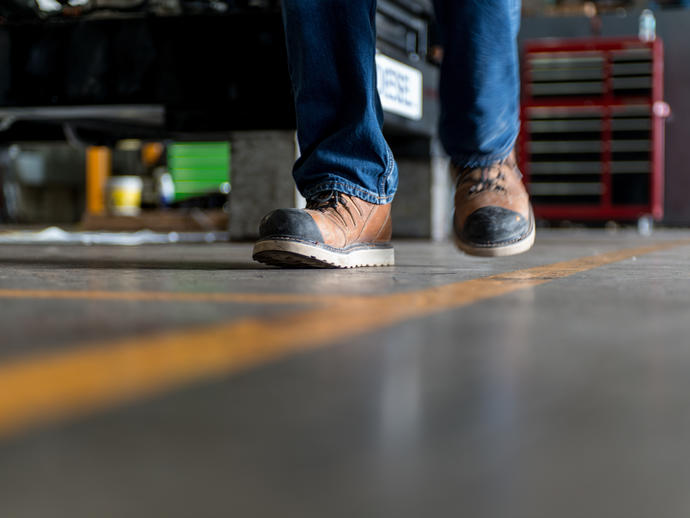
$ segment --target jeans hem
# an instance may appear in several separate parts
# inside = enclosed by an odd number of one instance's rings
[[[322,192],[329,191],[336,191],[359,198],[367,202],[379,205],[387,204],[392,202],[396,192],[395,188],[392,192],[381,195],[378,193],[386,191],[386,187],[390,177],[395,172],[396,164],[391,150],[387,146],[386,153],[386,168],[378,181],[378,186],[379,192],[375,192],[344,178],[336,173],[329,174],[330,178],[302,191],[303,196],[308,199]]]
[[[451,156],[451,163],[456,166],[463,168],[469,168],[489,166],[508,157],[516,145],[517,135],[517,129],[516,131],[515,137],[511,139],[509,145],[493,153],[488,154],[484,153],[455,154]]]
[[[322,182],[304,191],[303,194],[307,200],[322,192],[331,191],[336,191],[359,198],[367,202],[381,205],[391,203],[395,194],[391,194],[380,196],[374,192],[364,188],[350,181],[340,178],[336,180],[330,180]]]
[[[469,168],[489,166],[506,158],[511,153],[513,146],[504,151],[505,152],[490,154],[478,154],[456,155],[451,158],[451,163],[456,166],[463,168]]]

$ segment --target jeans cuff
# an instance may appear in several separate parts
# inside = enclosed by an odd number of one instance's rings
[[[356,197],[370,203],[381,205],[392,202],[395,192],[381,196],[377,193],[364,188],[352,182],[342,178],[338,178],[322,182],[307,189],[301,194],[307,199],[313,198],[320,193],[330,191],[335,191],[352,196]]]
[[[390,148],[386,145],[386,167],[384,172],[378,177],[377,186],[377,191],[372,190],[334,173],[326,174],[324,179],[315,184],[305,188],[300,185],[300,191],[305,198],[309,199],[320,193],[330,191],[337,191],[363,200],[367,202],[382,205],[391,203],[397,190],[398,178],[398,173],[397,166]]]
[[[512,144],[508,149],[492,154],[487,154],[475,153],[463,155],[455,155],[451,157],[451,163],[455,166],[463,168],[485,167],[489,166],[506,158],[511,152],[513,148]]]
[[[516,146],[520,128],[520,124],[518,121],[509,135],[503,135],[502,139],[494,143],[502,147],[495,149],[490,153],[473,152],[471,153],[455,153],[451,154],[451,163],[455,166],[465,168],[486,167],[507,158]]]

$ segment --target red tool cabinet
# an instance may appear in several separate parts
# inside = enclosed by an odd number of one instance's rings
[[[522,125],[518,148],[518,160],[533,201],[536,218],[548,220],[633,220],[649,216],[657,220],[663,217],[664,117],[668,115],[668,107],[663,101],[663,48],[661,40],[642,42],[635,38],[590,38],[586,39],[548,39],[527,41],[524,47],[522,69]]]

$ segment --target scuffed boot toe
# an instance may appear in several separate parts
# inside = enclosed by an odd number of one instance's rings
[[[276,239],[285,238],[296,239],[316,243],[323,242],[323,237],[316,223],[309,213],[299,209],[279,209],[273,211],[264,217],[260,224],[259,233],[260,239]]]
[[[532,248],[535,238],[535,221],[530,207],[528,219],[514,211],[499,207],[489,206],[478,209],[467,217],[462,228],[455,228],[456,244],[463,251],[471,255],[490,257],[507,256],[524,252]]]
[[[514,211],[499,207],[488,206],[480,208],[474,212],[465,220],[464,227],[458,233],[463,241],[478,246],[490,246],[503,245],[522,240],[530,231],[530,221]]]

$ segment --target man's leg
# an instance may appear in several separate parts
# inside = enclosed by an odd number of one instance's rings
[[[467,253],[490,256],[515,254],[529,249],[534,241],[534,222],[528,198],[512,152],[519,130],[519,81],[517,41],[520,19],[520,0],[434,0],[444,51],[440,89],[442,109],[440,124],[441,139],[451,159],[457,180],[456,204],[454,229],[458,246]]]
[[[254,256],[257,260],[277,265],[356,266],[393,263],[393,252],[390,243],[390,205],[397,187],[397,169],[391,152],[381,132],[383,116],[376,88],[375,45],[375,0],[283,0],[283,12],[287,43],[290,74],[294,91],[301,156],[295,165],[293,173],[298,188],[308,201],[307,210],[281,209],[270,213],[262,222]]]

